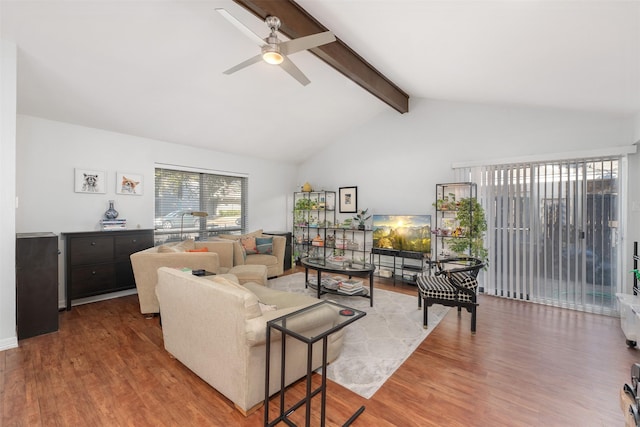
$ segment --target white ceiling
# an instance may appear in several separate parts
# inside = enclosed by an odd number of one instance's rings
[[[113,1],[0,0],[1,37],[16,43],[19,49],[18,82],[18,113],[161,140],[252,156],[298,162],[346,132],[384,112],[395,111],[308,52],[295,53],[291,58],[312,82],[305,88],[279,68],[259,63],[232,75],[222,75],[222,71],[258,53],[259,48],[213,9],[223,7],[263,37],[268,32],[263,22],[230,0],[190,1]],[[640,113],[640,1],[518,0],[487,1],[481,0],[298,0],[299,4],[411,97],[507,105],[520,105],[573,109],[625,115]]]

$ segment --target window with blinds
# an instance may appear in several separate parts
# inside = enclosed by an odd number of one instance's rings
[[[162,242],[181,240],[187,237],[203,239],[221,233],[243,232],[247,212],[247,178],[243,177],[161,168],[155,168],[155,218],[156,240]]]

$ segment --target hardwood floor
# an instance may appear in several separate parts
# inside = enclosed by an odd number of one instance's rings
[[[480,295],[477,335],[470,335],[469,313],[463,312],[461,319],[453,309],[411,356],[369,401],[332,382],[328,386],[327,426],[341,425],[362,404],[366,409],[353,426],[621,426],[625,423],[619,405],[619,390],[628,379],[631,364],[640,361],[638,350],[627,348],[619,324],[620,319],[506,300]],[[146,319],[140,314],[136,295],[75,307],[71,312],[61,312],[59,332],[20,341],[19,348],[0,352],[0,426],[258,426],[263,424],[263,408],[246,418],[233,408],[232,404],[165,351],[158,318]],[[411,293],[416,292],[412,286],[376,282],[376,287]],[[286,395],[293,400],[303,395],[304,384],[298,381]],[[302,426],[304,410],[291,417]]]

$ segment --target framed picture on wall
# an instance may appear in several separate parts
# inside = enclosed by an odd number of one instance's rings
[[[76,168],[74,171],[74,188],[75,192],[82,193],[102,194],[106,193],[106,172],[104,171],[89,169],[80,169]]]
[[[357,213],[357,186],[351,187],[339,187],[339,213]]]
[[[138,174],[124,173],[118,172],[116,175],[116,193],[124,195],[143,195],[143,176]]]

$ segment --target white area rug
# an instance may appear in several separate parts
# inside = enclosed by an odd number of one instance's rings
[[[422,326],[423,312],[418,309],[417,297],[389,291],[374,289],[374,307],[370,307],[368,298],[330,294],[324,294],[321,298],[333,300],[341,304],[367,312],[367,315],[346,327],[345,343],[339,358],[327,367],[327,377],[367,399],[371,397],[409,356],[436,326],[448,311],[447,307],[436,305],[429,308],[429,328],[425,330]],[[315,289],[304,288],[304,273],[297,273],[270,280],[267,286],[276,289],[308,294],[316,297]]]

